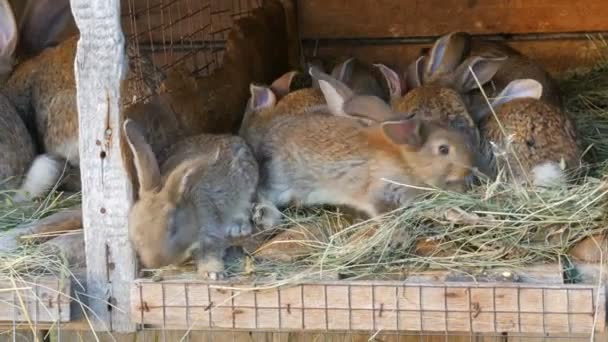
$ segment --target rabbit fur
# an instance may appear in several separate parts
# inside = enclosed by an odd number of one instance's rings
[[[482,150],[494,177],[497,172],[497,155],[503,155],[506,162],[505,174],[517,182],[526,182],[536,186],[546,187],[565,184],[567,180],[567,170],[576,168],[581,164],[581,158],[580,143],[573,123],[562,110],[542,100],[542,84],[534,79],[522,79],[513,81],[505,87],[492,103],[493,113],[484,115],[488,117],[481,125],[482,138],[483,144]]]
[[[4,189],[17,189],[12,199],[18,202],[45,194],[49,190],[56,184],[63,170],[61,163],[57,160],[44,155],[36,157],[36,150],[34,141],[25,124],[10,100],[1,90],[0,93],[0,187]],[[18,35],[17,23],[8,1],[0,0],[0,89],[12,70],[15,63]]]
[[[160,165],[137,124],[128,118],[123,125],[127,142],[132,152],[139,185],[139,196],[129,213],[129,235],[144,267],[158,267],[182,261],[183,255],[197,240],[200,245],[196,259],[199,275],[214,279],[222,276],[224,253],[234,240],[251,234],[250,212],[258,180],[258,169],[256,161],[247,145],[240,137],[227,135],[214,135],[206,134],[188,137],[163,150],[165,162]]]
[[[460,135],[416,118],[389,120],[367,127],[351,117],[342,117],[329,112],[320,111],[305,114],[280,114],[265,123],[265,132],[260,144],[253,148],[260,164],[260,195],[278,208],[289,204],[306,205],[343,205],[351,207],[373,217],[398,206],[408,205],[420,190],[402,185],[428,185],[462,190],[465,179],[470,172],[471,154]],[[356,105],[361,100],[356,97],[354,101],[337,100],[328,96],[341,96],[337,89],[325,94],[327,103],[340,102],[345,103],[340,110],[353,114],[368,107]],[[372,108],[386,112],[376,116],[385,117],[393,115],[390,108],[386,103],[383,108],[374,104]],[[252,95],[272,99],[271,89],[266,88]],[[272,108],[273,101],[253,101],[257,103],[267,103],[267,108]],[[378,98],[374,98],[380,103],[384,102]]]
[[[429,53],[423,55],[409,66],[407,77],[407,85],[409,89],[428,83],[440,83],[443,76],[465,60],[475,56],[492,57],[504,57],[504,60],[484,89],[488,97],[493,97],[497,95],[512,81],[519,79],[533,79],[542,84],[543,92],[541,100],[557,108],[562,108],[562,102],[559,86],[555,80],[540,64],[504,43],[474,38],[466,32],[452,32],[439,38]],[[477,89],[473,89],[466,93],[465,99],[472,114],[476,121],[481,121],[485,118],[480,115],[487,112],[487,102],[482,93]],[[433,62],[434,54],[439,54],[445,55],[446,63],[439,65]]]

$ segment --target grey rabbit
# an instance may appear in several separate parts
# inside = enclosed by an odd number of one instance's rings
[[[144,267],[158,267],[179,262],[196,241],[200,243],[196,257],[198,273],[203,277],[213,279],[222,278],[224,269],[223,260],[226,249],[242,238],[252,233],[251,210],[258,181],[258,166],[253,154],[242,138],[236,136],[203,134],[185,138],[162,151],[164,163],[159,166],[150,146],[136,123],[128,118],[123,125],[127,142],[132,152],[139,185],[139,196],[129,213],[129,235]]]

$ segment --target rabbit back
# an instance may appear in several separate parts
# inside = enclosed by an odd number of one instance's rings
[[[217,209],[220,219],[228,220],[235,216],[241,215],[250,209],[258,182],[258,165],[251,151],[243,139],[237,136],[203,134],[182,139],[158,155],[159,161],[164,160],[161,164],[161,175],[168,175],[181,164],[208,154],[219,153],[217,161],[208,168],[201,178],[192,197],[197,198],[202,198],[213,203],[213,208]],[[210,211],[209,206],[205,210]]]
[[[79,165],[78,146],[78,116],[76,98],[76,85],[74,75],[74,62],[78,36],[74,36],[55,47],[46,49],[40,54],[19,64],[15,69],[3,90],[7,96],[14,104],[19,114],[28,125],[30,132],[35,136],[46,152],[53,153],[66,159],[73,165]],[[133,47],[128,46],[128,53],[129,71],[121,88],[121,97],[126,104],[146,99],[156,92],[163,77],[146,59],[135,55]]]

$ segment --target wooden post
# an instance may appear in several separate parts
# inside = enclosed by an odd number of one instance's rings
[[[132,191],[120,150],[121,138],[120,86],[127,69],[123,35],[120,22],[120,0],[71,0],[72,9],[80,34],[77,51],[75,69],[78,95],[80,162],[82,177],[83,201],[82,205],[87,259],[87,297],[94,314],[88,316],[95,320],[96,328],[121,332],[134,331],[136,326],[129,321],[129,288],[136,275],[136,259],[128,238],[127,216],[132,197]]]

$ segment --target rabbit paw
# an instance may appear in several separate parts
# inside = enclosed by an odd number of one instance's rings
[[[250,222],[248,221],[239,221],[241,222],[236,222],[227,227],[228,235],[229,237],[234,238],[246,237],[252,234],[253,228]]]
[[[199,276],[204,279],[213,280],[220,280],[224,278],[224,267],[223,262],[213,259],[203,261],[202,260],[197,263],[197,271]]]
[[[252,220],[256,226],[262,230],[268,230],[280,223],[281,219],[281,213],[274,205],[266,203],[256,203],[253,207],[253,211]]]

